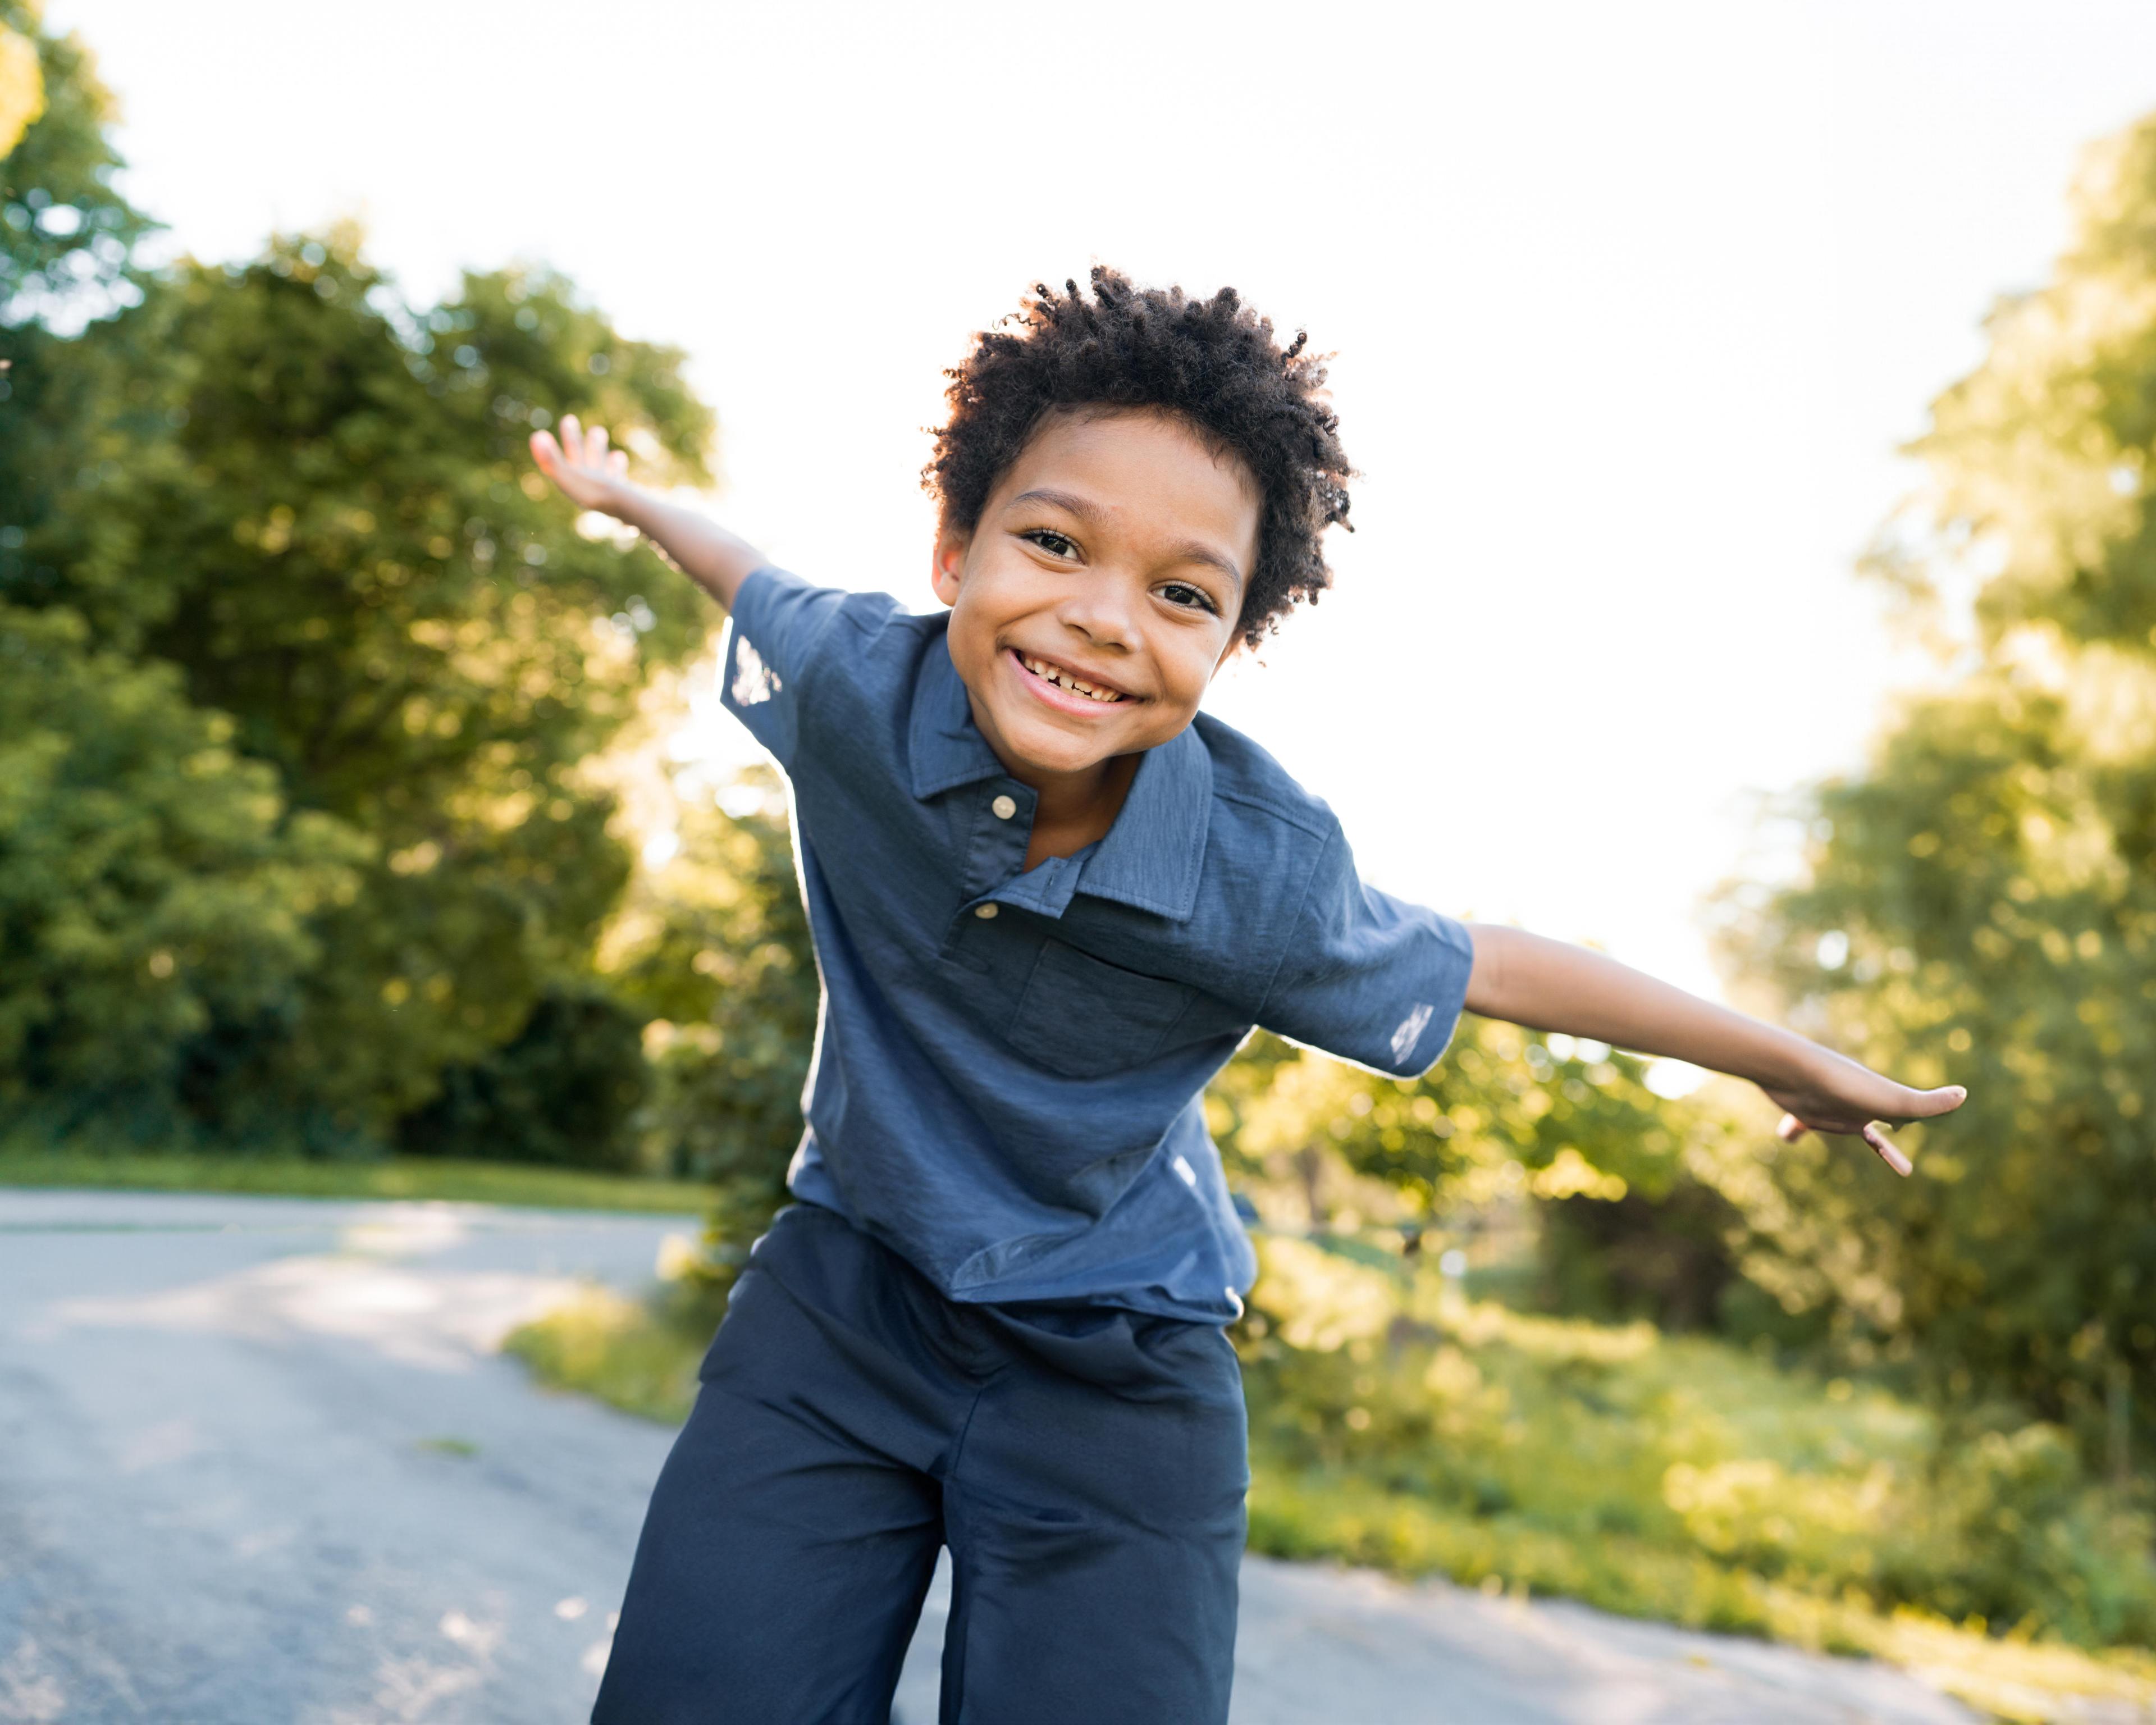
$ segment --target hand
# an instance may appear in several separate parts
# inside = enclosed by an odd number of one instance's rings
[[[547,430],[533,431],[530,440],[532,454],[542,472],[580,508],[613,513],[626,483],[628,457],[623,450],[609,449],[607,429],[596,424],[586,432],[572,413],[560,420],[560,441]]]
[[[1843,1056],[1820,1048],[1801,1083],[1788,1089],[1762,1084],[1764,1092],[1787,1111],[1777,1129],[1779,1137],[1792,1142],[1808,1130],[1831,1135],[1859,1135],[1896,1173],[1905,1177],[1912,1172],[1912,1163],[1886,1136],[1881,1122],[1895,1124],[1943,1115],[1960,1106],[1968,1092],[1959,1085],[1922,1091],[1896,1083]]]

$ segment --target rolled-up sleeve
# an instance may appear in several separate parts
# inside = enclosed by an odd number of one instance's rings
[[[1335,829],[1325,844],[1257,1022],[1293,1040],[1395,1077],[1415,1077],[1435,1062],[1449,1043],[1464,1002],[1474,954],[1471,937],[1463,923],[1368,887],[1360,880],[1345,838]]]
[[[721,701],[783,768],[791,769],[798,736],[798,714],[819,651],[849,595],[843,590],[819,588],[768,566],[750,573],[736,593],[721,666]]]

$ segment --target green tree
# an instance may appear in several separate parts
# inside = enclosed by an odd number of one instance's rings
[[[55,573],[24,551],[30,532],[57,509],[62,475],[81,467],[97,423],[116,410],[110,373],[74,364],[82,344],[68,339],[90,323],[141,300],[133,248],[152,225],[112,189],[121,163],[105,135],[114,105],[80,42],[44,32],[37,8],[18,0],[0,0],[0,36],[13,94],[0,100],[26,127],[16,137],[0,136],[0,603],[30,603]]]
[[[348,846],[330,823],[305,816],[288,819],[271,770],[233,755],[229,721],[187,704],[172,668],[85,649],[82,623],[69,612],[0,607],[0,1098],[10,1117],[64,1132],[90,1114],[163,1137],[187,1129],[190,1101],[208,1077],[199,1065],[203,1031],[219,1019],[274,1015],[292,1009],[295,982],[320,957],[312,919],[356,886]]]
[[[181,1115],[218,1137],[290,1136],[319,1145],[376,1143],[454,1067],[470,1072],[497,1049],[542,1034],[534,1006],[582,998],[592,942],[628,873],[607,796],[579,771],[620,724],[651,668],[692,650],[706,625],[681,584],[645,552],[578,534],[565,506],[524,483],[523,435],[569,408],[608,417],[660,480],[700,478],[711,418],[680,382],[677,354],[622,339],[561,280],[533,270],[472,275],[444,305],[408,306],[345,234],[280,241],[252,265],[137,270],[132,249],[151,224],[113,193],[108,100],[80,43],[43,33],[33,8],[0,3],[0,27],[37,49],[38,113],[0,170],[0,589],[24,710],[69,719],[66,758],[20,749],[10,757],[14,829],[0,834],[0,889],[18,909],[0,991],[14,1018],[80,1049],[11,1070],[8,1082],[33,1088],[93,1070],[91,1017],[61,1009],[31,951],[54,876],[30,872],[52,830],[50,798],[103,760],[145,796],[157,783],[139,714],[153,698],[203,810],[271,809],[260,844],[285,871],[258,873],[264,928],[280,927],[298,902],[270,890],[333,855],[336,890],[308,889],[301,933],[280,966],[257,952],[258,989],[203,991],[163,1022],[185,1047],[135,1044],[141,1071],[189,1075],[153,1107],[151,1081],[45,1101],[69,1117],[90,1103],[139,1121]],[[228,865],[205,841],[174,849],[219,880]],[[184,983],[192,947],[160,946]],[[131,831],[154,833],[163,814],[145,808]],[[84,902],[132,904],[133,886]]]
[[[659,669],[701,644],[709,615],[649,551],[587,532],[527,468],[524,438],[570,409],[608,422],[657,482],[702,480],[712,418],[684,385],[675,352],[624,339],[563,280],[534,268],[470,275],[445,304],[415,307],[365,260],[352,232],[281,239],[250,264],[140,270],[133,248],[151,224],[113,193],[109,101],[80,44],[44,32],[33,5],[0,3],[0,660],[7,669],[0,809],[0,1095],[47,1122],[357,1148],[377,1145],[621,1163],[634,1158],[651,1077],[639,1045],[644,1011],[593,974],[593,947],[630,872],[604,770],[593,770]],[[744,961],[740,1001],[708,1003],[698,1036],[724,1024],[732,1067],[750,1073],[700,1117],[658,1106],[684,1167],[757,1161],[710,1137],[737,1118],[777,1143],[779,1092],[796,1091],[814,1019],[812,971],[808,1007],[756,981],[770,964]],[[715,1086],[685,1041],[667,1069],[683,1085]]]
[[[2049,286],[1998,307],[1983,363],[1933,404],[1932,430],[1916,444],[1928,483],[1875,562],[1922,619],[1948,639],[1963,597],[1968,627],[1946,686],[1907,701],[1884,730],[1865,772],[1819,790],[1804,880],[1762,901],[1732,901],[1739,958],[1773,980],[1801,1024],[1913,1083],[1966,1082],[1972,1095],[1960,1114],[1920,1132],[1912,1179],[1883,1178],[1869,1158],[1810,1141],[1779,1152],[1757,1199],[1757,1270],[1793,1305],[1829,1309],[1851,1348],[1910,1355],[1945,1390],[2008,1397],[2072,1422],[2123,1465],[2133,1390],[2156,1403],[2156,119],[2092,151],[2074,197],[2075,235]]]
[[[63,488],[121,401],[110,367],[80,364],[83,328],[141,301],[131,249],[150,224],[110,189],[117,162],[103,134],[111,105],[80,43],[43,32],[34,7],[0,8],[0,1102],[12,1124],[64,1132],[93,1116],[161,1138],[187,1130],[208,1076],[200,1059],[208,1027],[238,1017],[272,1018],[293,1009],[298,978],[320,958],[312,919],[356,886],[353,850],[327,822],[288,809],[274,771],[235,753],[231,721],[187,701],[177,669],[95,647],[82,616],[52,599],[51,568],[25,551],[34,529],[55,519]]]
[[[407,307],[346,233],[281,240],[251,265],[182,265],[152,283],[141,308],[56,351],[46,367],[100,393],[88,443],[53,480],[49,506],[24,528],[18,583],[27,600],[81,614],[102,649],[176,665],[195,705],[230,716],[237,751],[271,768],[292,810],[331,820],[365,852],[356,893],[316,912],[318,952],[295,1009],[210,1024],[199,1065],[221,1076],[203,1099],[220,1130],[286,1118],[323,1142],[380,1142],[400,1116],[429,1100],[445,1067],[468,1066],[519,1035],[549,983],[578,974],[629,872],[608,795],[579,769],[625,721],[649,671],[697,648],[707,623],[690,592],[649,550],[586,535],[529,470],[521,446],[531,429],[571,409],[611,420],[657,479],[701,477],[711,418],[680,382],[678,353],[623,339],[559,278],[529,270],[468,275],[458,296],[431,310]]]
[[[27,49],[35,99],[15,109],[28,124],[12,149],[0,149],[0,603],[48,603],[58,572],[28,548],[32,538],[59,510],[66,479],[91,461],[99,428],[121,410],[126,388],[110,367],[84,364],[83,329],[141,302],[141,277],[134,263],[135,247],[154,225],[112,188],[121,162],[105,134],[114,105],[82,44],[44,32],[37,7],[18,0],[0,0],[0,43],[8,43],[9,77],[19,76]]]
[[[652,1084],[641,1041],[642,1020],[611,991],[591,981],[548,983],[515,1038],[473,1062],[449,1068],[433,1101],[398,1122],[398,1147],[405,1152],[625,1170],[638,1165],[635,1122]]]

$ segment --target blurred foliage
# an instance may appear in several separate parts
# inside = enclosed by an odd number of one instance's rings
[[[65,607],[25,608],[17,583],[0,575],[0,1098],[11,1117],[64,1135],[92,1113],[122,1117],[140,1137],[185,1136],[213,1075],[203,1066],[204,1038],[218,1023],[288,1014],[300,977],[321,957],[312,925],[321,909],[351,891],[364,848],[319,816],[290,809],[275,771],[240,754],[230,719],[191,705],[178,668],[114,650]],[[149,224],[110,188],[118,163],[102,136],[111,104],[79,43],[44,33],[33,8],[0,5],[0,28],[37,55],[38,105],[15,147],[0,160],[0,572],[19,571],[29,523],[53,515],[59,476],[93,434],[95,367],[69,368],[86,345],[69,335],[141,299],[129,253]]]
[[[1280,1179],[1292,1173],[1294,1158],[1312,1144],[1333,1146],[1346,1167],[1400,1194],[1413,1213],[1430,1217],[1510,1195],[1620,1197],[1633,1189],[1659,1195],[1680,1178],[1686,1132],[1719,1130],[1719,1122],[1695,1118],[1646,1088],[1645,1061],[1595,1044],[1537,1035],[1507,1024],[1466,1016],[1442,1061],[1419,1080],[1396,1080],[1259,1035],[1214,1090],[1209,1109],[1216,1135],[1237,1167]]]
[[[28,611],[0,604],[0,1101],[15,1118],[34,1113],[62,1137],[93,1113],[125,1117],[141,1137],[178,1137],[204,1119],[212,1026],[280,1017],[295,1009],[300,979],[322,960],[316,925],[321,911],[352,891],[362,849],[346,830],[317,815],[290,815],[272,769],[234,752],[231,721],[187,703],[176,668],[87,648],[82,619],[67,610]],[[246,1122],[219,1117],[217,1124],[244,1133]]]
[[[1468,1016],[1440,1064],[1419,1080],[1398,1081],[1259,1034],[1238,1055],[1209,1095],[1209,1115],[1229,1168],[1275,1224],[1351,1231],[1374,1222],[1411,1240],[1426,1231],[1466,1241],[1491,1228],[1539,1229],[1543,1254],[1539,1283],[1516,1293],[1550,1307],[1603,1317],[1639,1316],[1681,1329],[1716,1322],[1730,1284],[1741,1219],[1713,1186],[1720,1168],[1756,1137],[1761,1119],[1732,1111],[1721,1091],[1673,1101],[1647,1087],[1649,1063],[1605,1046]]]
[[[696,1373],[713,1324],[703,1326],[701,1338],[670,1322],[652,1301],[639,1301],[599,1285],[590,1285],[540,1318],[517,1327],[502,1341],[503,1352],[524,1361],[542,1384],[576,1389],[640,1417],[675,1424],[685,1419],[697,1392]]]
[[[639,1166],[633,1122],[650,1086],[642,1046],[642,1019],[611,993],[596,985],[553,983],[542,992],[519,1034],[475,1063],[449,1068],[435,1099],[398,1123],[398,1147],[407,1153],[626,1170]]]
[[[1789,891],[1729,897],[1732,945],[1741,968],[1774,983],[1794,1023],[1916,1084],[1965,1082],[1970,1101],[1947,1122],[1906,1134],[1917,1150],[1915,1178],[1900,1183],[1815,1140],[1780,1150],[1743,1203],[1755,1235],[1747,1268],[1789,1308],[1825,1313],[1855,1358],[1902,1357],[1947,1399],[2018,1401],[2072,1427],[2123,1471],[2136,1406],[2143,1454],[2156,1397],[2156,557],[2151,440],[2156,439],[2156,120],[2094,151],[2075,195],[2076,234],[2048,287],[1999,306],[1983,364],[1934,403],[1933,430],[1916,444],[1926,489],[1885,536],[1873,563],[1950,653],[1942,687],[1904,702],[1861,775],[1825,784],[1811,809],[1806,877]]]
[[[134,245],[153,225],[112,189],[121,163],[104,134],[115,110],[86,49],[74,37],[56,37],[44,30],[40,7],[21,0],[0,0],[0,359],[18,360],[57,333],[65,334],[141,300],[131,259]],[[6,429],[12,415],[0,413],[0,501],[4,502],[23,433]],[[0,403],[8,400],[11,380],[0,375]],[[11,121],[25,128],[12,136]]]
[[[237,749],[273,767],[293,807],[333,819],[367,847],[354,893],[321,916],[321,963],[307,971],[295,1013],[218,1026],[218,1062],[231,1087],[293,1113],[327,1108],[346,1132],[379,1138],[398,1116],[429,1098],[444,1067],[470,1065],[521,1032],[547,983],[581,968],[629,873],[628,856],[608,829],[614,805],[578,768],[629,715],[644,678],[701,643],[695,597],[645,549],[584,536],[521,459],[530,428],[572,407],[608,414],[628,440],[693,466],[710,418],[680,394],[674,355],[618,341],[553,278],[520,273],[468,277],[460,298],[423,316],[403,310],[345,236],[283,242],[245,269],[186,267],[156,282],[141,309],[72,345],[127,383],[96,431],[96,460],[54,477],[53,506],[0,574],[11,593],[85,616],[100,643],[179,666],[192,701],[233,717]]]
[[[10,756],[0,888],[20,910],[0,975],[9,1021],[43,1017],[0,1053],[0,1081],[59,1116],[162,1132],[177,1117],[212,1135],[330,1149],[377,1147],[456,1070],[459,1091],[413,1130],[444,1145],[500,1133],[513,1094],[536,1099],[534,1044],[588,980],[593,945],[630,872],[609,795],[582,770],[628,718],[648,677],[701,646],[709,614],[649,549],[578,531],[572,511],[530,472],[523,439],[567,410],[605,418],[656,481],[701,479],[712,418],[682,384],[678,352],[623,339],[560,278],[531,269],[470,275],[446,304],[415,308],[365,261],[352,232],[280,239],[251,264],[135,270],[130,249],[148,224],[110,192],[109,103],[78,45],[40,36],[46,109],[3,163],[8,412],[0,414],[0,602],[47,686],[76,690],[59,726],[68,748]],[[118,927],[125,907],[162,894],[169,928],[105,942],[78,984],[123,991],[127,963],[159,1038],[130,1043],[121,1014],[108,1034],[44,983],[79,937],[42,906],[64,891]],[[52,873],[54,802],[109,759],[127,764],[100,784],[106,845],[76,845],[69,876]],[[259,926],[231,940],[218,931],[211,886],[253,866]],[[616,1104],[591,1153],[618,1162],[634,1101],[616,1075],[595,1081]],[[127,860],[161,851],[172,880],[159,886]],[[126,737],[101,738],[100,697]],[[159,767],[159,746],[192,778]]]
[[[1251,1411],[1254,1545],[1291,1555],[1336,1555],[1409,1570],[1439,1568],[1462,1581],[1561,1591],[1613,1609],[1710,1627],[1804,1637],[1804,1623],[1843,1646],[1864,1644],[1828,1607],[1871,1614],[1911,1606],[1959,1622],[2097,1646],[2145,1643],[2156,1631],[2156,1573],[2148,1518],[2089,1477],[2066,1433],[2039,1423],[1961,1442],[1927,1408],[1872,1387],[1781,1372],[1751,1352],[1710,1337],[1669,1337],[1642,1322],[1620,1327],[1525,1315],[1461,1296],[1404,1263],[1388,1271],[1298,1239],[1261,1240],[1263,1271],[1237,1336]]]
[[[1270,1240],[1242,1336],[1255,1445],[1268,1465],[1295,1471],[1338,1470],[1432,1504],[1589,1539],[1601,1533],[1681,1546],[1763,1578],[1842,1599],[1854,1588],[1874,1607],[1917,1603],[1948,1615],[2048,1630],[2092,1645],[2138,1640],[2156,1629],[2156,1578],[2145,1525],[2092,1483],[2056,1429],[2036,1425],[1970,1445],[1942,1445],[1933,1415],[1875,1389],[1808,1384],[1717,1341],[1668,1339],[1643,1322],[1621,1327],[1525,1316],[1375,1271],[1296,1240]]]
[[[0,23],[0,158],[11,151],[30,125],[44,113],[46,105],[38,45],[28,38]]]
[[[610,984],[652,1019],[645,1035],[654,1066],[654,1093],[643,1117],[648,1160],[674,1175],[709,1180],[721,1190],[728,1215],[722,1230],[737,1245],[755,1235],[783,1199],[785,1172],[803,1132],[801,1103],[814,1039],[820,990],[781,790],[774,775],[762,770],[726,787],[720,807],[695,780],[674,808],[673,855],[634,884],[603,955]]]
[[[701,1246],[685,1235],[670,1235],[660,1247],[657,1281],[639,1300],[598,1284],[585,1284],[575,1295],[513,1331],[503,1340],[504,1351],[523,1360],[542,1383],[586,1394],[640,1417],[676,1425],[685,1419],[698,1392],[698,1368],[721,1319],[741,1257],[731,1250],[712,1256],[709,1230]]]
[[[1537,1302],[1548,1310],[1614,1319],[1642,1317],[1674,1332],[1761,1332],[1758,1302],[1738,1276],[1734,1247],[1743,1236],[1741,1217],[1712,1186],[1681,1178],[1658,1198],[1633,1190],[1614,1200],[1581,1194],[1547,1200],[1541,1205],[1537,1237],[1540,1276]]]
[[[265,1194],[394,1200],[453,1201],[695,1216],[706,1197],[701,1187],[644,1176],[500,1162],[412,1156],[357,1160],[266,1155],[234,1156],[223,1148],[197,1153],[177,1153],[167,1144],[139,1153],[108,1142],[58,1145],[33,1122],[16,1122],[0,1133],[0,1187],[105,1189],[122,1190]]]

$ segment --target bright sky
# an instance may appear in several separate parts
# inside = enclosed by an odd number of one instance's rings
[[[931,515],[915,484],[946,366],[1032,281],[1108,261],[1144,280],[1238,289],[1327,351],[1358,486],[1353,537],[1334,536],[1338,590],[1211,699],[1340,811],[1368,879],[1445,910],[1522,922],[1714,991],[1697,907],[1717,880],[1774,865],[1758,801],[1859,761],[1890,685],[1918,676],[1849,565],[1912,475],[1896,454],[1936,392],[1974,362],[1992,296],[2040,282],[2065,233],[2062,195],[2081,144],[2156,106],[2156,6],[2093,0],[1849,0],[1476,5],[728,5],[381,0],[358,10],[263,0],[49,0],[50,22],[83,31],[124,100],[129,193],[203,258],[248,254],[268,233],[360,213],[377,259],[428,297],[465,266],[532,257],[567,270],[630,334],[680,344],[721,418],[724,518],[812,579],[894,591],[924,608]]]

